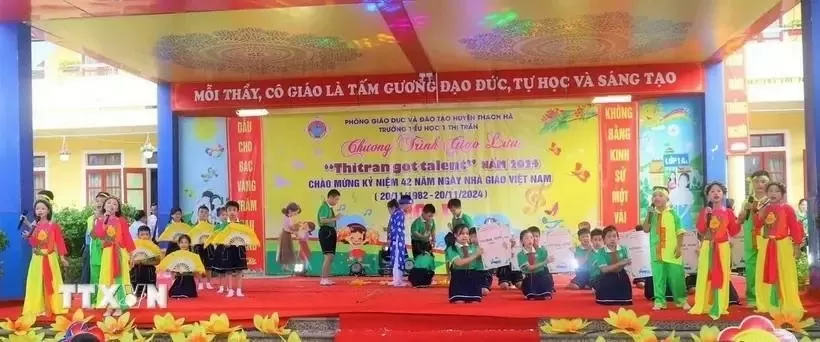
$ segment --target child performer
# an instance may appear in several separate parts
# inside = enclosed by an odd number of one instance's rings
[[[601,272],[599,267],[597,263],[598,260],[597,255],[604,247],[603,236],[603,230],[598,228],[594,228],[590,233],[592,245],[592,251],[589,256],[587,260],[587,268],[589,271],[590,282],[589,287],[594,291]]]
[[[436,228],[434,217],[436,209],[434,205],[430,204],[426,204],[422,210],[422,215],[415,219],[411,225],[411,245],[413,257],[415,258],[419,255],[426,252],[432,251]]]
[[[399,201],[399,210],[393,211],[390,218],[388,239],[392,265],[392,275],[393,279],[390,286],[400,287],[405,285],[403,279],[407,257],[407,250],[405,240],[405,214],[409,211],[413,201],[411,197],[407,195],[402,195]]]
[[[170,233],[172,236],[179,235],[179,233],[189,233],[190,227],[183,220],[183,213],[181,208],[173,208],[171,215],[171,220],[164,230],[162,235],[166,235]],[[179,249],[177,241],[171,241],[167,243],[167,247],[165,250],[166,255],[171,253]]]
[[[610,225],[603,230],[604,241],[605,245],[603,249],[597,253],[596,257],[598,266],[601,272],[595,288],[596,303],[603,305],[632,305],[632,288],[630,280],[625,267],[631,264],[631,260],[628,256],[627,249],[618,244],[618,235],[617,228]]]
[[[521,289],[526,299],[531,300],[544,300],[551,297],[554,286],[552,282],[552,278],[548,276],[549,272],[547,265],[550,261],[546,250],[542,248],[538,248],[535,244],[532,232],[528,230],[523,230],[520,234],[520,238],[522,245],[522,251],[518,254],[517,258],[522,271],[525,275],[521,285]]]
[[[753,308],[756,307],[756,267],[760,246],[757,245],[757,233],[761,227],[756,226],[754,218],[761,208],[765,206],[768,201],[766,190],[766,186],[769,182],[771,178],[769,173],[764,170],[755,171],[751,176],[751,186],[753,192],[746,201],[738,218],[738,223],[742,224],[744,245],[744,260],[745,268],[744,272],[746,280],[746,293],[747,307]]]
[[[450,272],[449,297],[450,304],[460,302],[466,303],[473,302],[480,302],[482,297],[481,284],[481,280],[478,276],[484,276],[483,267],[477,260],[481,255],[481,249],[476,245],[470,243],[469,227],[463,223],[456,226],[453,230],[455,241],[446,247],[445,255]]]
[[[417,288],[428,287],[431,285],[434,274],[435,263],[434,262],[434,258],[431,251],[424,251],[416,256],[414,259],[414,268],[409,271],[408,278],[412,286]]]
[[[130,253],[136,248],[129,232],[127,220],[122,216],[120,200],[114,197],[108,197],[104,203],[104,215],[98,219],[95,225],[94,235],[102,241],[101,263],[99,281],[99,285],[109,286],[117,284],[121,286],[117,291],[116,296],[118,303],[117,307],[107,307],[105,315],[121,316],[123,310],[128,308],[125,299],[125,290],[131,288],[129,269],[130,269]],[[103,296],[97,296],[97,305],[102,305]]]
[[[697,271],[698,269],[695,299],[695,306],[690,310],[690,314],[707,314],[714,319],[718,319],[720,315],[728,313],[730,282],[729,284],[730,264],[731,259],[729,239],[738,233],[740,229],[733,211],[724,206],[724,197],[727,191],[724,185],[718,182],[712,182],[705,188],[708,204],[701,212],[697,221],[696,227],[703,238],[699,254]]]
[[[334,211],[333,207],[338,204],[341,196],[340,192],[335,189],[331,189],[327,194],[326,200],[321,205],[317,214],[317,224],[320,226],[318,236],[323,256],[320,285],[329,286],[336,284],[330,278],[331,266],[336,253],[337,235],[336,229],[337,222],[342,216]]]
[[[299,244],[298,258],[305,272],[311,270],[310,263],[310,258],[311,252],[310,247],[308,242],[310,237],[312,233],[315,229],[315,224],[312,222],[301,222],[297,225],[296,236],[298,238]]]
[[[474,223],[471,217],[462,211],[462,204],[460,199],[455,198],[448,200],[447,206],[452,216],[452,222],[448,225],[451,231],[445,238],[445,244],[450,244],[454,243],[456,239],[454,231],[455,227],[461,224],[465,225],[469,228],[475,227]]]
[[[140,298],[145,291],[145,287],[148,285],[156,285],[156,266],[159,262],[160,255],[142,260],[136,260],[134,257],[133,264],[130,271],[131,283],[135,288],[135,294]],[[139,241],[136,241],[135,244],[141,243],[147,243],[154,244],[151,240],[151,230],[146,224],[137,229],[137,237]],[[159,252],[159,247],[154,245],[153,247]]]
[[[228,292],[226,297],[245,297],[242,289],[243,271],[248,269],[246,247],[256,247],[259,243],[254,231],[250,227],[239,222],[239,204],[235,201],[228,201],[225,206],[228,217],[228,225],[220,232],[225,246],[223,256],[220,266],[221,269],[228,274]],[[251,241],[245,241],[238,243],[223,240],[236,233],[241,234]],[[245,245],[249,243],[252,245]]]
[[[568,286],[569,289],[577,290],[590,288],[590,270],[588,266],[591,258],[595,252],[592,245],[590,226],[588,222],[582,222],[579,226],[577,234],[580,244],[574,251],[575,258],[577,265],[576,274]]]
[[[661,310],[666,308],[666,297],[667,287],[671,290],[674,301],[678,306],[687,311],[691,308],[687,301],[687,296],[685,280],[685,273],[681,256],[681,249],[684,231],[680,224],[680,219],[673,209],[668,208],[669,192],[666,187],[657,186],[653,188],[652,205],[647,214],[646,220],[649,224],[644,227],[644,231],[649,233],[651,246],[653,250],[651,254],[651,265],[654,300],[653,310]]]
[[[801,313],[805,311],[798,293],[796,262],[800,257],[800,247],[804,241],[803,229],[797,219],[795,211],[785,200],[786,186],[779,182],[773,182],[767,185],[768,204],[759,211],[758,218],[760,228],[757,232],[758,239],[757,246],[759,251],[756,268],[756,283],[757,312],[763,313],[780,312]]]
[[[293,266],[296,258],[294,251],[292,237],[296,232],[297,229],[295,220],[295,216],[302,212],[298,204],[294,203],[290,203],[285,207],[281,211],[284,216],[279,242],[279,247],[277,251],[277,261],[282,269],[290,272],[293,270]]]
[[[82,278],[84,283],[91,284],[97,284],[99,279],[99,272],[101,260],[101,253],[102,249],[101,240],[96,237],[93,233],[96,222],[102,216],[104,211],[103,206],[105,200],[111,196],[105,192],[100,192],[95,196],[94,213],[87,218],[87,225],[85,237],[85,244],[83,254],[83,273]],[[92,302],[96,302],[96,294],[91,295]]]
[[[227,225],[228,221],[227,208],[223,207],[217,209],[217,216],[219,221],[213,228],[213,233],[206,243],[205,243],[208,254],[208,261],[207,266],[214,275],[219,281],[219,286],[217,293],[221,294],[226,292],[225,286],[226,282],[226,272],[221,267],[222,261],[222,257],[225,251],[225,244],[218,240]]]
[[[174,281],[172,285],[169,289],[169,296],[172,298],[196,298],[198,295],[196,282],[193,274],[185,272],[185,273],[174,271]],[[183,235],[178,238],[179,251],[189,251],[191,240],[188,235]]]
[[[540,236],[541,232],[539,228],[535,226],[531,226],[526,229],[532,233],[534,241],[534,245],[538,248],[546,250],[546,248],[541,244],[540,240]],[[557,292],[554,286],[555,283],[552,275],[548,268],[547,276],[550,280],[549,283],[553,284],[551,291],[553,294]]]
[[[61,289],[63,282],[60,264],[68,267],[68,262],[65,256],[67,252],[61,226],[52,220],[52,208],[50,202],[46,199],[38,199],[35,203],[35,223],[29,223],[27,219],[23,217],[24,221],[31,229],[23,232],[23,238],[27,239],[32,249],[32,255],[26,279],[26,290],[23,308],[23,315],[44,315],[48,314],[61,315],[67,312],[63,304]]]
[[[212,234],[213,236],[214,226],[211,222],[209,206],[203,205],[197,209],[197,224],[190,230],[189,237],[189,243],[192,244],[192,251],[198,255],[206,270],[205,274],[197,275],[197,289],[202,290],[206,288],[210,290],[213,289],[209,267],[211,260],[203,239],[209,239]],[[190,241],[191,237],[196,241]]]

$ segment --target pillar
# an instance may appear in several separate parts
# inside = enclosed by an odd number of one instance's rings
[[[811,285],[814,290],[820,291],[820,236],[818,236],[818,211],[820,203],[818,196],[819,189],[817,169],[820,156],[820,141],[816,138],[820,130],[820,120],[818,120],[818,101],[820,101],[820,63],[820,0],[804,0],[802,4],[803,46],[804,80],[804,94],[807,166],[806,168],[809,172],[807,176],[809,228],[808,246],[809,252],[809,262],[813,264],[811,280]],[[814,19],[818,19],[818,25],[813,24]]]
[[[714,63],[706,66],[704,105],[703,136],[704,138],[703,150],[705,173],[705,184],[716,180],[725,184],[727,180],[727,167],[725,129],[724,100],[724,72],[722,63]]]
[[[172,88],[170,84],[160,82],[157,86],[157,112],[158,118],[157,122],[158,158],[157,172],[158,218],[157,229],[160,234],[170,220],[171,210],[179,205],[177,196],[180,191],[178,168],[178,118],[172,110]]]
[[[25,279],[31,254],[30,248],[20,236],[18,229],[19,217],[22,211],[32,211],[33,197],[33,151],[31,63],[31,30],[26,24],[18,23],[0,22],[0,91],[0,119],[3,123],[0,127],[0,134],[3,138],[0,144],[0,159],[3,163],[0,173],[0,187],[3,191],[4,198],[0,203],[0,229],[6,236],[8,243],[6,250],[0,253],[3,272],[0,278],[0,301],[21,300],[25,293]]]

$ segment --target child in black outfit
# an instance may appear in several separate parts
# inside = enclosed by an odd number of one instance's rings
[[[159,262],[159,256],[134,261],[130,273],[131,283],[135,289],[135,295],[140,298],[145,291],[147,285],[156,285],[156,266]],[[144,241],[151,242],[151,229],[147,226],[140,226],[138,229],[138,239]],[[155,249],[159,250],[158,245]]]
[[[470,237],[468,225],[460,224],[453,229],[455,241],[447,246],[445,253],[447,264],[450,271],[449,298],[450,303],[464,302],[462,303],[480,302],[482,298],[482,289],[483,277],[485,273],[479,259],[481,255],[481,249],[476,245],[470,243]]]
[[[541,243],[540,240],[540,234],[541,232],[539,228],[535,226],[530,227],[526,229],[533,235],[534,245],[543,248]],[[547,276],[549,279],[549,283],[552,284],[552,289],[551,287],[550,292],[553,293],[553,294],[557,292],[554,285],[554,280],[553,276],[547,267]]]
[[[601,273],[595,287],[595,292],[596,302],[601,305],[632,305],[632,294],[631,283],[625,267],[631,264],[631,260],[628,255],[627,249],[618,244],[618,235],[617,228],[613,226],[607,226],[603,231],[605,247],[597,253],[597,264],[600,269]]]
[[[421,288],[422,287],[428,287],[432,284],[432,280],[434,276],[435,262],[430,250],[426,250],[419,253],[414,259],[414,268],[409,271],[408,279],[413,287]]]
[[[493,277],[492,276],[492,270],[484,270],[483,262],[480,257],[476,259],[476,265],[480,271],[478,271],[477,278],[481,287],[482,295],[486,296],[490,292],[490,288],[492,284]],[[477,237],[477,231],[475,227],[470,227],[469,232],[470,244],[478,248],[479,248]]]
[[[197,298],[197,286],[193,273],[178,273],[174,272],[175,279],[169,291],[169,296],[172,298]],[[191,245],[191,238],[187,235],[183,235],[178,238],[178,243],[179,251],[190,251]]]
[[[546,249],[540,247],[535,245],[532,232],[528,230],[523,230],[520,235],[520,240],[522,244],[522,250],[517,256],[518,262],[525,276],[522,282],[521,289],[526,299],[531,300],[544,300],[552,297],[552,290],[555,286],[552,282],[552,278],[548,276],[549,272],[547,265],[550,261]]]
[[[575,272],[575,276],[571,281],[568,288],[573,290],[588,289],[591,287],[591,277],[589,268],[590,260],[595,255],[595,251],[592,245],[590,226],[588,222],[582,222],[579,226],[577,234],[580,244],[575,250],[574,254],[577,266]]]

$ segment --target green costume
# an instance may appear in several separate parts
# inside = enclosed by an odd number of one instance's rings
[[[756,295],[755,291],[756,277],[756,270],[758,251],[754,243],[755,238],[754,233],[754,217],[756,211],[752,210],[743,224],[744,254],[744,261],[746,284],[746,297],[748,306],[756,306]]]
[[[102,246],[102,242],[92,234],[94,228],[96,217],[93,215],[87,219],[86,242],[87,248],[89,248],[89,255],[90,273],[89,284],[99,284],[99,279],[101,263]],[[92,294],[92,302],[96,302],[96,298],[95,294]]]
[[[651,264],[654,292],[654,303],[656,307],[666,308],[666,302],[667,284],[671,291],[675,304],[682,306],[686,304],[687,298],[685,279],[685,273],[681,256],[675,256],[675,252],[679,248],[678,243],[679,236],[683,235],[684,231],[681,226],[679,217],[672,209],[666,208],[662,210],[651,209],[649,214],[650,228]]]

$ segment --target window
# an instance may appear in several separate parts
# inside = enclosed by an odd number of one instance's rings
[[[46,157],[43,155],[35,155],[33,158],[33,183],[35,199],[38,192],[47,189],[46,182]]]
[[[745,174],[747,178],[753,173],[759,170],[765,170],[771,175],[772,181],[778,181],[787,184],[787,167],[785,134],[779,133],[772,134],[754,134],[750,136],[752,152],[745,157]]]
[[[88,205],[93,204],[96,196],[100,192],[107,192],[113,196],[121,198],[122,194],[122,174],[123,170],[121,153],[90,153],[86,155],[86,195]]]
[[[113,74],[117,73],[117,69],[112,67],[93,58],[87,56],[83,56],[82,65],[82,76],[104,76]]]

